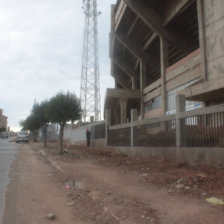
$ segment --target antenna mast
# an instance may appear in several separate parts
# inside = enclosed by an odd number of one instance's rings
[[[87,117],[94,116],[94,121],[99,121],[101,118],[100,110],[101,112],[100,97],[100,90],[99,67],[98,44],[97,17],[101,14],[97,10],[97,0],[83,0],[83,6],[82,6],[85,17],[84,35],[83,42],[82,62],[81,77],[81,83],[80,96],[83,113],[82,118],[85,122]]]

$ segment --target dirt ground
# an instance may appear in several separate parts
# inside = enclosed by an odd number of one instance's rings
[[[100,149],[74,146],[66,146],[69,152],[62,156],[58,155],[56,144],[50,144],[45,150],[40,143],[20,144],[20,151],[12,168],[11,176],[12,180],[7,195],[7,204],[3,224],[43,224],[52,222],[56,223],[97,224],[208,224],[224,224],[224,205],[212,205],[204,200],[212,196],[224,200],[224,169],[205,166],[190,167],[186,164],[174,165],[162,158],[149,158],[129,157],[113,151],[104,151]],[[56,216],[56,220],[47,220],[46,215],[53,212]]]

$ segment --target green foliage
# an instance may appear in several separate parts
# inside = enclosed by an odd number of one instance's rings
[[[64,125],[67,123],[65,122],[79,120],[81,116],[81,105],[79,100],[76,96],[76,95],[69,92],[66,93],[60,92],[49,101],[48,113],[50,117],[50,121],[54,123],[59,123],[60,125]]]
[[[34,131],[39,129],[40,128],[40,124],[38,118],[35,114],[32,114],[30,115],[24,120],[20,122],[20,126],[21,125],[23,130],[28,130],[33,132]]]
[[[76,95],[69,92],[65,93],[61,92],[52,97],[49,101],[46,100],[40,103],[41,104],[35,103],[33,106],[31,113],[25,120],[20,122],[20,124],[23,128],[23,130],[29,130],[36,134],[36,136],[39,129],[39,128],[43,127],[45,139],[45,147],[46,145],[46,132],[48,123],[52,122],[53,123],[59,123],[60,125],[60,152],[63,153],[63,132],[66,122],[70,121],[74,121],[80,119],[81,115],[81,105],[79,100],[76,96]]]
[[[60,125],[60,153],[63,154],[63,133],[66,122],[70,121],[74,121],[80,119],[81,115],[81,105],[79,100],[76,96],[76,95],[69,92],[66,93],[60,92],[49,101],[48,112],[48,113],[50,117],[50,121],[54,123],[59,123]]]
[[[44,125],[48,124],[50,122],[50,118],[48,112],[49,103],[46,99],[44,102],[43,100],[40,104],[36,103],[34,105],[31,113],[35,116],[41,128]]]
[[[20,124],[23,128],[23,130],[28,130],[32,131],[37,130],[44,125],[49,122],[48,109],[48,101],[44,101],[40,103],[41,104],[35,103],[33,106],[31,113],[25,120],[20,122]]]

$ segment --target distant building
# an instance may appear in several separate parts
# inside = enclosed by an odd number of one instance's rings
[[[0,109],[0,128],[4,128],[7,129],[7,119],[8,119],[4,114],[3,116],[3,111],[4,110]]]

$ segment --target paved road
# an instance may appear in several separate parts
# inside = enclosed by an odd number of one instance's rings
[[[7,191],[7,186],[10,180],[8,175],[10,171],[10,168],[12,163],[15,158],[15,155],[17,151],[17,147],[15,143],[9,142],[8,139],[0,139],[0,224],[2,223],[2,218],[4,210],[5,197],[6,189]]]

